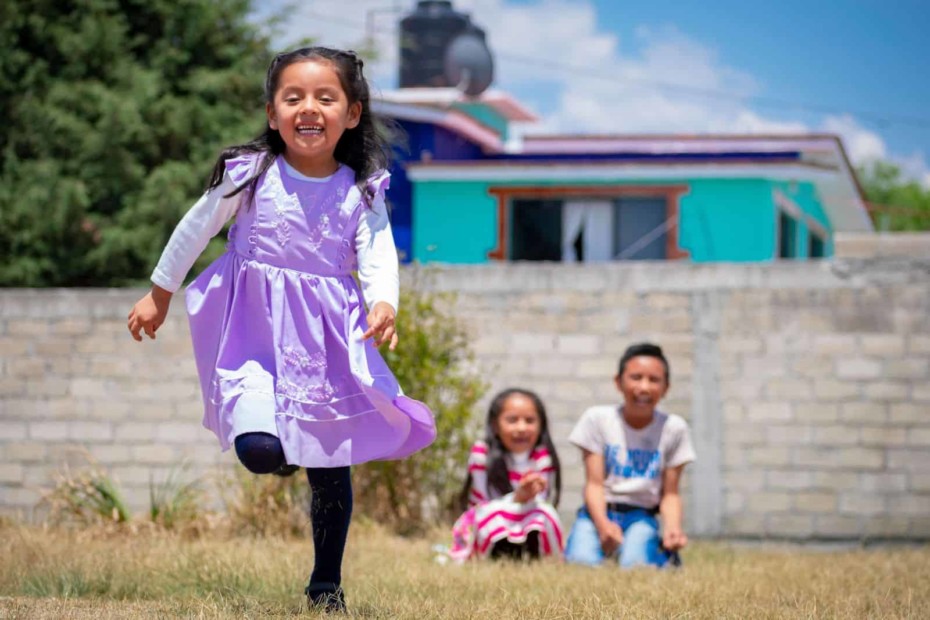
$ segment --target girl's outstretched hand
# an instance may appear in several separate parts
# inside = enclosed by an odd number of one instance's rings
[[[165,320],[170,304],[172,293],[153,284],[152,290],[137,302],[129,313],[127,326],[133,338],[138,341],[142,341],[141,330],[152,339],[155,339],[155,332]]]
[[[395,329],[395,310],[391,305],[385,302],[377,302],[367,316],[369,327],[362,337],[363,340],[375,335],[375,345],[379,347],[386,342],[389,342],[389,349],[393,351],[397,347],[398,339]]]
[[[522,477],[514,494],[515,501],[522,503],[530,501],[540,493],[546,490],[547,485],[546,478],[538,472],[529,472]]]

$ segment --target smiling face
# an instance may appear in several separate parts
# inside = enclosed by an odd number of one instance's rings
[[[507,397],[499,414],[492,424],[493,429],[506,450],[513,453],[522,453],[530,450],[535,447],[539,439],[541,431],[541,418],[532,399],[522,394],[516,393]]]
[[[624,397],[624,416],[641,419],[651,418],[655,408],[668,389],[668,381],[665,367],[661,360],[655,357],[642,355],[631,358],[626,364],[622,374],[615,378],[616,387]]]
[[[286,146],[284,157],[289,164],[306,176],[321,177],[331,175],[339,166],[333,155],[337,145],[344,132],[357,126],[361,115],[361,102],[349,102],[333,64],[325,60],[301,60],[285,67],[280,73],[272,102],[265,105],[269,126],[278,131]]]

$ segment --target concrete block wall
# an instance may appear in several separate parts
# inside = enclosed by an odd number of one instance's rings
[[[173,301],[172,315],[155,340],[136,344],[126,331],[126,314],[144,291],[128,290],[0,290],[0,506],[2,512],[29,516],[66,466],[76,471],[87,466],[90,458],[115,476],[129,503],[137,510],[148,509],[150,484],[162,482],[183,463],[190,463],[193,473],[199,474],[222,460],[213,437],[200,426],[202,411],[183,303],[180,298]]]
[[[581,500],[581,455],[565,441],[576,419],[588,405],[618,401],[612,381],[619,355],[630,342],[653,339],[666,349],[672,363],[672,386],[662,408],[690,421],[699,458],[686,472],[686,516],[691,533],[707,536],[802,539],[930,539],[930,263],[924,259],[885,258],[745,265],[665,263],[573,265],[511,264],[437,268],[404,274],[405,283],[458,294],[454,308],[471,332],[478,365],[492,386],[482,405],[499,389],[516,385],[539,391],[549,410],[565,479],[561,511],[568,522]],[[155,342],[134,343],[125,332],[125,315],[141,291],[65,290],[5,290],[0,293],[0,503],[4,511],[29,511],[64,461],[81,461],[74,448],[85,448],[114,473],[137,506],[147,507],[149,480],[165,476],[184,458],[200,470],[229,467],[229,455],[220,456],[214,437],[199,426],[201,414],[198,388],[180,298]]]

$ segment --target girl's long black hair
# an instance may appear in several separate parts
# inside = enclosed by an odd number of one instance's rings
[[[356,185],[361,189],[369,204],[373,196],[366,186],[368,179],[378,171],[389,169],[392,158],[391,141],[398,132],[397,124],[372,114],[370,103],[370,90],[363,73],[363,60],[354,52],[321,47],[306,47],[276,55],[269,66],[264,87],[264,101],[273,105],[281,73],[289,65],[304,61],[322,61],[331,63],[338,76],[350,104],[361,103],[361,116],[357,126],[344,132],[337,144],[334,155],[337,161],[350,167],[355,173]],[[284,153],[286,146],[279,132],[266,125],[264,132],[249,142],[224,149],[215,163],[207,189],[212,189],[220,185],[223,179],[227,160],[248,153],[265,153],[255,174],[225,197],[231,197],[247,189],[249,196],[253,195],[258,180],[268,169],[278,155]]]
[[[485,428],[485,442],[488,448],[487,463],[488,487],[497,490],[502,496],[514,490],[509,478],[505,460],[506,450],[494,429],[495,424],[502,411],[508,398],[514,395],[521,395],[531,399],[540,418],[540,434],[534,449],[542,445],[548,450],[555,474],[555,488],[549,490],[549,497],[552,505],[557,507],[561,491],[561,468],[555,447],[550,436],[546,411],[543,403],[535,392],[519,388],[510,388],[499,393],[490,403]],[[467,510],[472,480],[470,471],[459,498],[460,510]]]

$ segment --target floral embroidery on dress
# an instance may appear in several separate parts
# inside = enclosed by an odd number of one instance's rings
[[[301,351],[294,347],[287,346],[282,349],[282,357],[285,363],[301,369],[311,369],[322,368],[326,366],[326,358],[324,354],[320,353],[315,353],[311,355]]]
[[[307,245],[315,252],[321,250],[325,237],[325,233],[329,223],[329,215],[323,214],[315,226],[310,227],[308,231],[308,236],[306,240]]]
[[[335,389],[329,381],[324,379],[322,384],[317,384],[307,387],[303,387],[279,377],[276,386],[276,395],[299,401],[308,402],[324,402],[332,399],[335,394]]]
[[[283,247],[287,244],[291,237],[290,226],[285,219],[279,219],[275,225],[275,233],[278,241]]]
[[[314,252],[318,252],[321,248],[323,244],[323,240],[320,238],[310,238],[305,240],[307,247]]]

